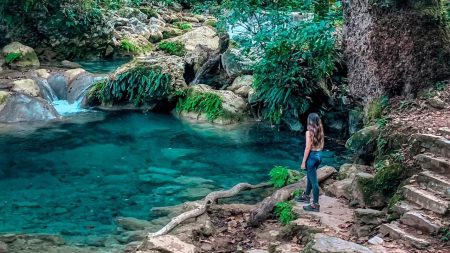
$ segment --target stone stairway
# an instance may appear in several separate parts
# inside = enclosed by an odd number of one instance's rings
[[[414,144],[422,153],[416,156],[416,160],[420,164],[423,171],[411,178],[408,184],[403,187],[403,194],[406,200],[397,203],[394,209],[400,216],[399,220],[386,224],[381,225],[379,231],[381,235],[390,237],[394,239],[402,239],[407,243],[421,249],[426,248],[439,239],[436,235],[441,228],[450,226],[450,139],[450,129],[444,128],[439,130],[438,135],[424,134],[417,134],[413,136],[414,140]]]

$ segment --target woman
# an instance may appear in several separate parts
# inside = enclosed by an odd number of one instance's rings
[[[303,160],[300,168],[307,171],[307,185],[306,190],[303,195],[297,198],[297,201],[306,203],[310,203],[310,194],[312,190],[313,196],[313,201],[311,204],[303,206],[303,210],[310,211],[320,212],[319,197],[319,185],[317,177],[317,170],[321,162],[321,152],[324,146],[324,133],[322,123],[319,115],[315,113],[311,113],[308,117],[307,121],[306,142],[306,147],[305,147]]]

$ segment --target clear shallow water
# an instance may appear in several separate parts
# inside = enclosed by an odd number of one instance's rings
[[[117,58],[119,59],[109,60],[92,60],[80,61],[76,62],[78,63],[87,71],[93,73],[110,73],[114,71],[118,68],[127,63],[132,59],[130,58]]]
[[[274,165],[285,165],[296,169],[303,147],[303,139],[294,134],[277,132],[265,126],[256,124],[240,126],[235,128],[219,128],[206,125],[194,125],[181,121],[170,115],[127,113],[104,114],[91,112],[80,114],[63,122],[54,123],[32,131],[23,129],[12,133],[5,131],[0,132],[0,232],[54,233],[64,235],[67,239],[77,241],[88,236],[107,236],[117,230],[113,219],[118,216],[128,216],[144,219],[152,219],[150,211],[151,207],[174,205],[190,200],[200,199],[210,191],[230,187],[239,182],[258,183],[268,179],[267,174]],[[339,155],[344,148],[333,143],[325,143],[332,151],[324,151],[324,165],[340,165]]]

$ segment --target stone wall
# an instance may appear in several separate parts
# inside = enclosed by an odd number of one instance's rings
[[[384,94],[391,95],[403,95],[410,96],[415,94],[419,89],[433,84],[437,81],[445,79],[450,77],[450,45],[449,32],[442,18],[440,0],[393,0],[386,5],[381,5],[388,2],[381,0],[346,0],[344,6],[344,13],[346,22],[344,30],[345,54],[349,70],[348,78],[350,91],[352,96],[365,102]]]

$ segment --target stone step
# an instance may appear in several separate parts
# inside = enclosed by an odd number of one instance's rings
[[[398,202],[394,205],[393,210],[400,215],[402,215],[410,211],[417,211],[421,209],[422,208],[408,201],[401,201],[399,202]]]
[[[417,229],[425,232],[429,234],[436,233],[440,230],[442,226],[438,218],[433,218],[429,217],[425,214],[423,212],[415,211],[409,211],[404,214],[400,219],[401,223]]]
[[[450,136],[450,128],[446,127],[441,127],[443,128],[439,128],[437,132],[437,133],[441,136],[448,139]]]
[[[424,239],[418,237],[409,233],[403,229],[399,227],[398,223],[394,222],[390,223],[381,225],[379,229],[379,233],[384,237],[388,236],[394,239],[402,239],[409,244],[416,247],[420,249],[424,249],[430,246],[430,242]]]
[[[443,199],[435,195],[431,192],[421,189],[413,185],[407,185],[403,187],[404,191],[404,195],[406,199],[416,204],[425,209],[430,210],[434,212],[439,214],[444,215],[448,212],[450,206],[450,202]]]
[[[420,154],[415,157],[415,158],[419,163],[424,170],[429,170],[438,173],[442,175],[450,175],[450,160],[442,157],[435,157],[429,154]]]
[[[428,189],[448,198],[450,198],[450,179],[442,175],[437,174],[431,171],[423,171],[418,175],[417,180],[419,184],[419,185],[424,186]]]
[[[427,150],[427,151],[432,153],[446,158],[450,158],[450,140],[447,139],[441,136],[434,135],[430,134],[415,134],[413,135],[414,141],[414,145],[420,145],[418,146]]]

